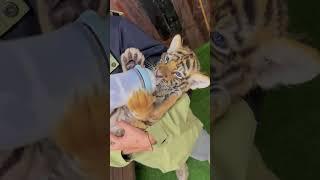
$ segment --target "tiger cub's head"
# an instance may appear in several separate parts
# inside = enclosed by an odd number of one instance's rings
[[[167,52],[162,54],[161,58],[157,65],[153,68],[156,78],[156,85],[159,93],[164,93],[166,90],[165,94],[169,95],[176,92],[181,93],[188,91],[190,89],[195,89],[208,87],[210,83],[210,78],[200,72],[200,64],[198,59],[193,51],[187,47],[182,46],[182,40],[180,35],[176,35],[173,39]]]
[[[246,94],[249,89],[255,86],[259,86],[265,89],[273,87],[277,85],[288,85],[301,83],[313,79],[320,71],[320,56],[317,50],[307,46],[293,39],[289,38],[287,31],[288,18],[287,15],[287,6],[283,1],[275,0],[252,1],[238,0],[220,0],[216,7],[214,30],[212,34],[212,46],[213,84],[220,83],[224,85],[227,89],[236,90],[242,95]]]

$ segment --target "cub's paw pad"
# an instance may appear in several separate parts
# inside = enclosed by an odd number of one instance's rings
[[[129,99],[128,103],[128,107],[129,109],[137,119],[142,120],[146,120],[147,117],[148,119],[148,116],[153,109],[153,104],[155,101],[155,97],[151,94],[144,90],[139,90],[135,92],[134,92]]]
[[[141,53],[139,49],[135,48],[129,48],[125,50],[125,51],[121,56],[121,62],[123,71],[126,71],[130,69],[134,68],[135,65],[142,65],[140,66],[144,67],[144,63],[145,59],[144,55]]]

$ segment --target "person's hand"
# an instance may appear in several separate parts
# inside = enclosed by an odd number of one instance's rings
[[[124,154],[128,154],[146,151],[152,151],[152,144],[155,144],[155,141],[149,134],[142,130],[134,127],[123,121],[118,121],[116,125],[122,128],[126,131],[125,132],[124,136],[120,137],[114,136],[114,135],[110,133],[110,138],[111,142],[110,149],[113,150],[121,150]]]

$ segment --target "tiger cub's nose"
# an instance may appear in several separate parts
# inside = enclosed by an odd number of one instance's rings
[[[162,72],[161,74],[160,70],[158,70],[155,72],[155,76],[158,78],[159,78],[163,77]]]
[[[175,66],[170,66],[167,64],[159,66],[158,73],[157,71],[158,75],[161,75],[161,78],[166,79],[164,80],[169,81],[173,79],[175,77],[172,74],[174,67]]]

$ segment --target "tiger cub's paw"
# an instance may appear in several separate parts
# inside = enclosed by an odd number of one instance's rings
[[[180,89],[178,89],[176,90],[169,95],[172,96],[180,97],[184,94],[183,93]]]
[[[181,167],[179,168],[181,169],[176,170],[176,175],[178,180],[188,180],[189,174],[189,172],[187,164],[186,163]]]
[[[218,90],[220,91],[216,91],[214,92],[212,97],[214,101],[213,102],[213,120],[214,122],[219,118],[223,116],[228,110],[230,105],[231,105],[231,99],[230,94],[226,91],[222,89]]]
[[[128,107],[130,111],[134,116],[136,118],[144,121],[148,120],[150,114],[153,110],[154,108],[153,104],[155,101],[155,97],[151,94],[144,90],[139,90],[135,92],[134,92],[129,99],[128,103]]]
[[[152,112],[151,116],[152,122],[154,122],[162,118],[167,111],[174,105],[181,96],[179,92],[177,91],[178,94],[174,93],[173,93],[163,101],[161,105],[157,106]]]
[[[134,120],[130,122],[131,125],[137,128],[145,130],[145,128],[146,130],[148,126],[143,122],[138,120]]]
[[[144,63],[145,59],[144,55],[141,53],[139,49],[135,48],[127,48],[124,53],[121,55],[121,59],[122,69],[124,71],[130,70],[130,69],[134,68],[135,65],[142,65],[140,66],[144,67]]]

